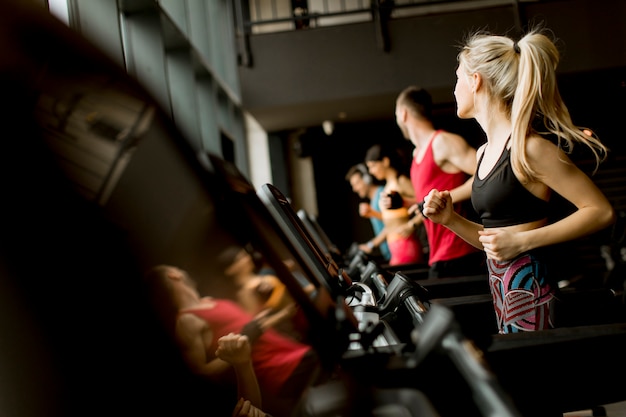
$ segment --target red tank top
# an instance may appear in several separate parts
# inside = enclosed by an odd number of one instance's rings
[[[432,189],[445,190],[451,190],[463,184],[468,178],[467,174],[460,172],[452,174],[444,172],[436,163],[432,152],[432,144],[434,139],[442,130],[437,130],[429,142],[422,161],[419,163],[413,158],[410,175],[416,198],[420,202]],[[445,227],[426,219],[424,223],[429,244],[429,264],[431,265],[436,262],[455,259],[479,250],[466,242],[456,234]],[[455,211],[461,213],[461,204],[455,204]]]
[[[301,361],[305,354],[311,349],[308,345],[302,344],[280,334],[274,330],[268,328],[252,346],[252,356],[253,366],[260,386],[265,395],[277,395],[284,383]],[[207,348],[208,352],[212,357],[217,347],[217,339],[229,333],[240,333],[245,324],[251,321],[253,317],[232,301],[225,299],[211,299],[215,306],[201,306],[181,311],[181,313],[191,313],[206,321],[211,328],[214,335],[211,346]]]

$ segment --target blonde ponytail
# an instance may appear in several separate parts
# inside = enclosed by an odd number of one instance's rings
[[[521,176],[522,181],[532,181],[538,179],[538,175],[529,164],[525,152],[527,138],[533,133],[546,135],[551,134],[557,138],[557,145],[567,153],[571,153],[575,144],[579,143],[588,146],[592,151],[598,164],[606,157],[608,150],[595,136],[585,134],[582,128],[574,125],[569,112],[559,93],[556,77],[556,70],[560,57],[558,50],[554,42],[538,28],[530,31],[517,42],[508,37],[479,33],[472,35],[461,49],[458,57],[459,63],[463,63],[468,74],[481,73],[491,101],[502,107],[512,123],[511,141],[512,145],[511,160],[514,168]],[[547,132],[534,132],[534,126],[539,117]]]

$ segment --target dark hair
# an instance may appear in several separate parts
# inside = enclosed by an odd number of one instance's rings
[[[250,256],[255,266],[255,270],[259,270],[264,264],[264,260],[261,254],[253,248],[251,244],[248,243],[242,246],[235,244],[227,247],[219,253],[216,260],[221,270],[224,271],[233,264],[240,254],[244,251]]]
[[[373,183],[373,179],[366,165],[362,163],[360,163],[351,167],[348,171],[345,177],[346,181],[350,181],[351,177],[356,174],[359,174],[367,184]]]
[[[432,116],[432,98],[429,92],[421,87],[413,86],[409,86],[400,93],[397,99],[397,103],[406,106],[413,115],[424,119],[431,120]]]
[[[376,144],[369,148],[366,153],[365,158],[365,162],[376,161],[381,161],[385,158],[389,158],[390,166],[398,172],[398,175],[406,175],[407,168],[403,162],[403,160],[398,149],[390,146],[386,144]]]

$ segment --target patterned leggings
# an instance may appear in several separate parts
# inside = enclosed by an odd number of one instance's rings
[[[555,290],[547,281],[545,264],[531,254],[525,254],[513,260],[500,262],[491,259],[487,260],[489,275],[489,280],[499,332],[502,334],[541,330],[554,327],[552,319],[555,296]]]

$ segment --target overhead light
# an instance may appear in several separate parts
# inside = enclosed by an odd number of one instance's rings
[[[329,120],[325,120],[324,122],[323,120],[322,126],[323,130],[327,136],[333,135],[332,134],[334,130],[334,125],[333,121]]]

